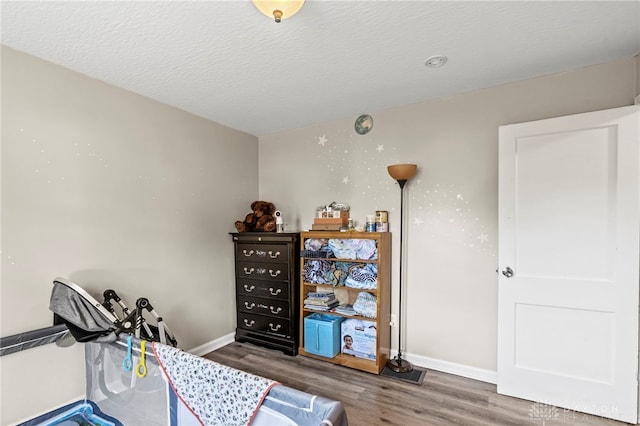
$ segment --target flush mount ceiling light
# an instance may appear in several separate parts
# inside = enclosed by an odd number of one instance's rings
[[[302,7],[304,3],[304,0],[252,0],[255,7],[266,16],[274,19],[278,24],[281,20],[286,19],[296,14]]]
[[[446,56],[438,55],[437,56],[433,56],[428,58],[425,62],[425,66],[432,68],[437,68],[442,66],[446,64],[447,60],[448,60]]]

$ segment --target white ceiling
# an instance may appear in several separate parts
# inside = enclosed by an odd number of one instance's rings
[[[258,136],[422,101],[632,56],[640,52],[640,1],[405,1],[334,1],[308,0],[296,16],[277,24],[257,11],[250,0],[208,1],[1,1],[2,44],[242,131]],[[423,64],[431,55],[447,55],[446,66],[432,70]]]

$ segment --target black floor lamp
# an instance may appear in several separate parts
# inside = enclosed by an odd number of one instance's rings
[[[413,164],[397,164],[388,166],[388,172],[391,177],[397,181],[400,187],[401,193],[400,224],[400,238],[399,287],[399,294],[398,333],[398,351],[396,357],[387,361],[387,367],[397,373],[405,373],[413,370],[412,364],[402,358],[402,310],[403,274],[403,265],[404,261],[403,252],[403,247],[404,243],[403,236],[403,230],[404,216],[403,212],[404,200],[404,187],[407,182],[416,175],[417,165]]]

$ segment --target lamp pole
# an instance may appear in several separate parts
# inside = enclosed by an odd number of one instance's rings
[[[400,250],[399,281],[398,330],[398,351],[396,357],[387,361],[386,366],[393,371],[397,373],[405,373],[413,370],[413,366],[407,361],[402,358],[402,313],[403,309],[402,300],[403,285],[404,281],[403,268],[404,259],[403,250],[404,240],[403,235],[404,211],[404,189],[406,182],[415,176],[417,169],[417,165],[413,164],[395,164],[387,167],[387,171],[392,178],[397,181],[400,187],[401,193],[400,222]]]
[[[404,203],[404,187],[408,179],[399,179],[397,181],[401,190],[401,207],[400,211],[401,215],[400,228],[400,247],[399,282],[399,303],[398,326],[398,351],[395,358],[388,360],[387,365],[390,369],[398,373],[405,373],[413,370],[412,364],[402,358],[402,351],[401,347],[402,343],[402,309],[403,277],[403,265],[404,261],[403,252],[403,247],[404,243],[403,236],[403,229],[404,215],[403,211]]]

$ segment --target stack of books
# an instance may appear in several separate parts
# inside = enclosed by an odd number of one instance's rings
[[[348,316],[353,316],[358,314],[351,304],[341,304],[335,308],[335,312]]]
[[[309,292],[304,302],[304,308],[307,309],[319,311],[329,311],[339,305],[339,301],[338,300],[333,292]]]

